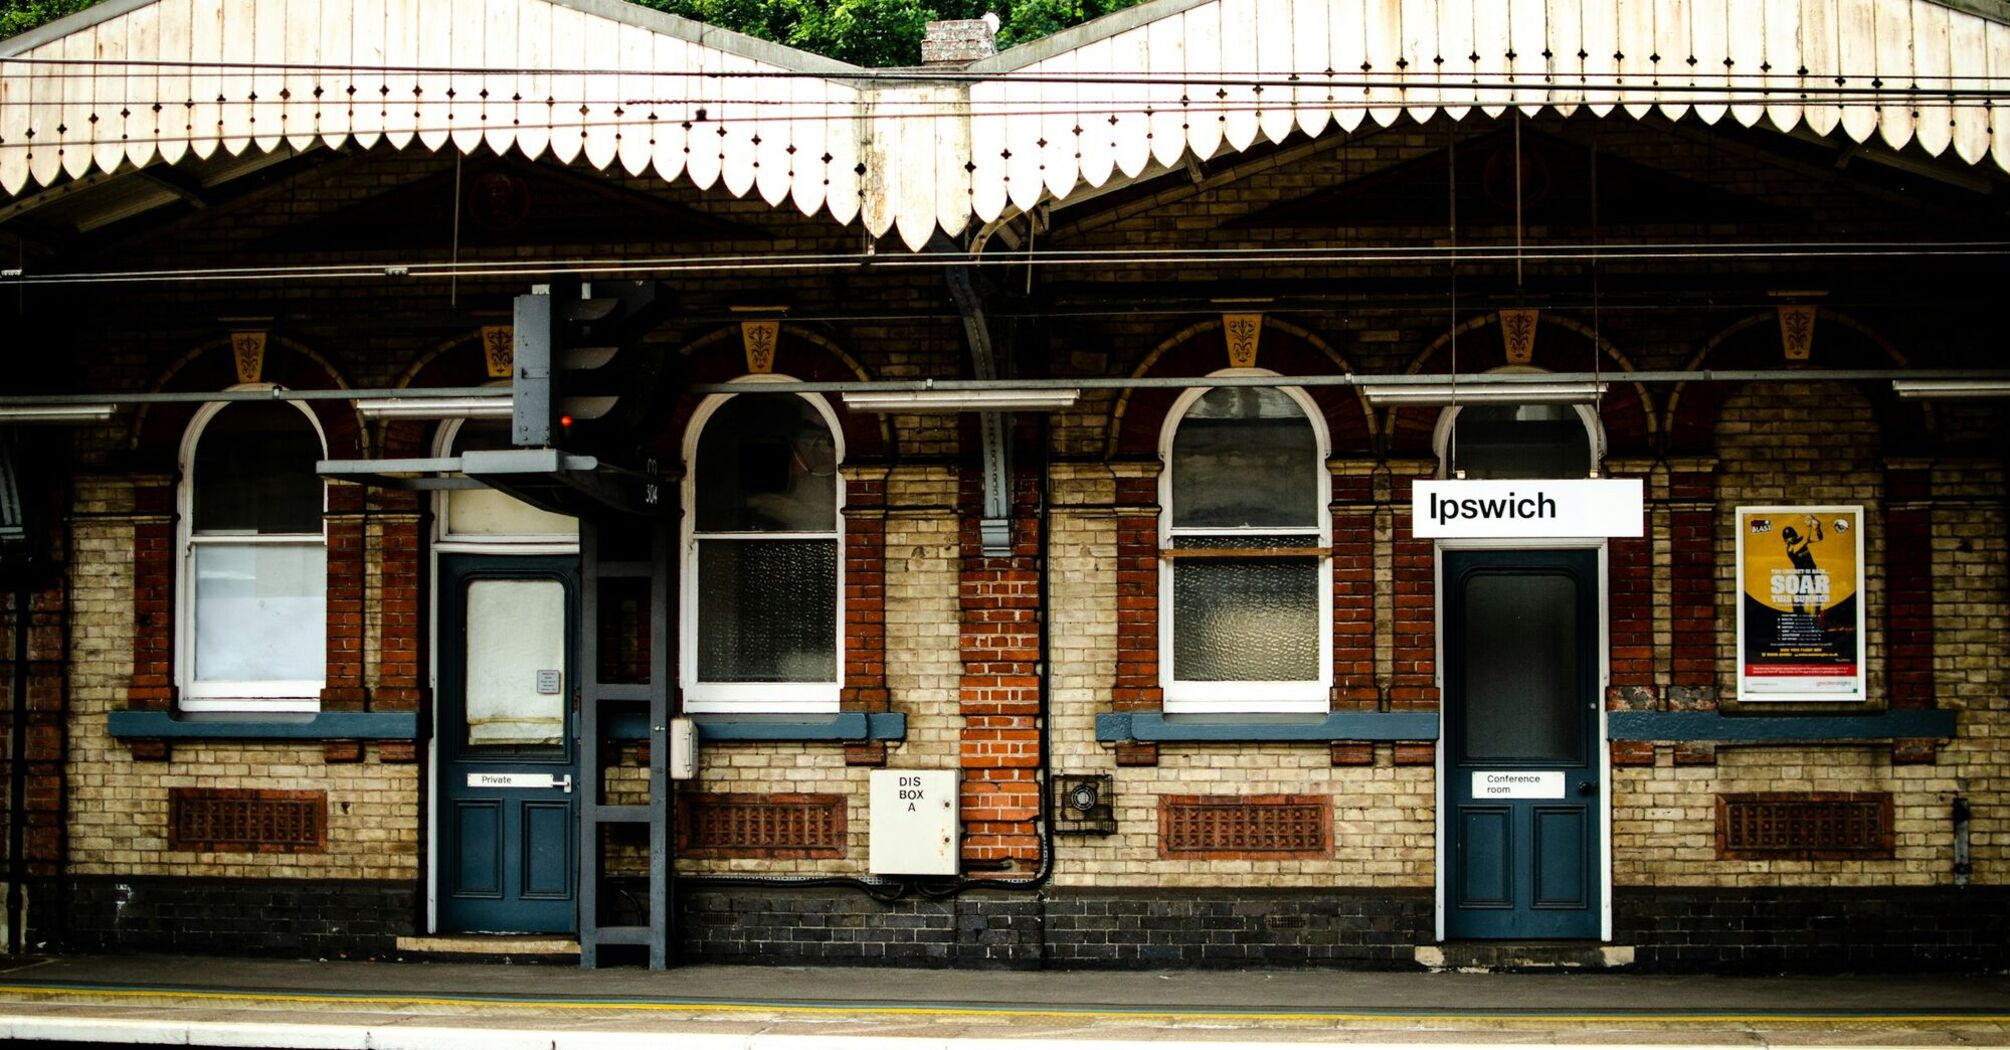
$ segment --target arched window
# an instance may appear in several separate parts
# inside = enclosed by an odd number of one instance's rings
[[[481,487],[446,490],[436,502],[439,540],[451,549],[463,544],[478,545],[486,549],[503,545],[556,544],[572,545],[577,543],[578,518],[541,510],[495,489]],[[441,455],[456,456],[469,451],[507,450],[515,447],[511,439],[511,424],[505,420],[468,419],[443,425],[438,444]]]
[[[1298,712],[1327,710],[1331,672],[1330,519],[1325,437],[1317,415],[1301,392],[1285,388],[1221,387],[1189,392],[1170,413],[1163,440],[1161,543],[1161,679],[1166,711]]]
[[[1473,479],[1563,479],[1588,477],[1598,458],[1595,420],[1590,410],[1571,404],[1489,404],[1449,407],[1440,418],[1436,440],[1443,476]]]
[[[686,443],[687,485],[681,674],[687,711],[836,711],[842,673],[839,629],[842,622],[840,441],[834,419],[823,400],[792,394],[756,392],[715,398],[700,409]]]
[[[310,413],[292,402],[225,402],[199,412],[185,439],[181,463],[181,527],[184,541],[180,583],[181,658],[177,661],[183,708],[191,710],[315,710],[326,675],[324,485],[314,466],[325,454],[323,439]]]

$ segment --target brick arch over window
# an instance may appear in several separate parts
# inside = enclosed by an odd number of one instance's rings
[[[827,382],[870,381],[873,377],[852,354],[821,334],[785,323],[781,324],[770,373],[802,381]],[[740,327],[731,325],[702,335],[681,349],[684,382],[689,385],[731,382],[749,374]],[[893,456],[895,440],[889,417],[848,411],[838,395],[825,395],[844,437],[847,463],[882,462]],[[683,435],[704,397],[686,392],[679,397],[666,429],[649,443],[649,451],[667,463],[681,458]]]
[[[1595,343],[1603,369],[1615,373],[1601,406],[1600,420],[1605,432],[1606,456],[1651,453],[1658,424],[1650,394],[1643,384],[1625,383],[1622,373],[1634,370],[1633,362],[1600,334],[1574,318],[1545,312],[1541,315],[1529,367],[1552,372],[1592,372],[1592,348]],[[1405,374],[1428,377],[1452,375],[1450,347],[1455,336],[1458,340],[1458,367],[1461,374],[1481,373],[1509,366],[1499,313],[1489,313],[1468,319],[1436,339],[1413,359]],[[1433,436],[1442,410],[1435,406],[1390,408],[1386,424],[1389,454],[1434,458]]]
[[[476,387],[509,381],[492,378],[487,372],[483,332],[476,330],[455,336],[433,346],[419,355],[400,376],[395,385],[398,389],[421,389],[451,387]],[[387,420],[382,424],[378,439],[384,458],[419,457],[429,455],[438,423],[421,420]],[[386,490],[382,496],[416,508],[423,502],[417,493]]]
[[[136,511],[134,543],[135,611],[133,673],[128,690],[128,706],[138,710],[171,710],[177,702],[177,615],[183,604],[176,590],[179,464],[183,442],[202,405],[194,402],[147,405],[137,412],[128,437]],[[329,485],[326,492],[326,667],[320,703],[324,710],[362,709],[368,701],[363,670],[364,489],[356,485]],[[273,333],[267,335],[258,381],[289,390],[350,389],[351,383],[327,357],[288,337]],[[214,393],[240,384],[229,335],[194,346],[171,361],[150,389],[154,392]],[[368,454],[368,437],[351,400],[317,400],[303,403],[315,418],[330,458],[359,458]],[[162,741],[134,741],[134,752],[139,757],[165,758],[168,750]]]
[[[1881,333],[1850,315],[1827,308],[1817,310],[1810,366],[1817,369],[1886,369],[1911,367],[1910,361]],[[1777,311],[1765,311],[1742,318],[1711,337],[1685,364],[1685,369],[1746,369],[1781,370],[1792,366],[1784,359]],[[1738,383],[1690,382],[1678,384],[1669,392],[1666,413],[1667,450],[1671,453],[1708,453],[1714,450],[1716,429],[1725,403],[1739,387]],[[1856,384],[1878,423],[1886,453],[1915,453],[1930,450],[1937,428],[1931,404],[1899,400],[1885,381],[1863,381]]]
[[[1107,450],[1108,458],[1156,460],[1165,417],[1184,391],[1179,388],[1138,388],[1122,392],[1112,409]],[[1221,319],[1211,319],[1193,324],[1162,342],[1145,356],[1131,374],[1132,379],[1159,376],[1204,377],[1231,366]],[[1343,374],[1355,371],[1344,356],[1313,333],[1287,321],[1266,317],[1262,324],[1256,366],[1285,376]],[[1374,416],[1359,392],[1345,387],[1306,387],[1305,392],[1313,399],[1326,423],[1334,457],[1372,454],[1374,444]],[[1194,386],[1208,386],[1205,378],[1194,378]]]

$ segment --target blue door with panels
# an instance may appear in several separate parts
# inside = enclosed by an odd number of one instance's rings
[[[576,558],[446,556],[441,559],[437,653],[438,680],[437,913],[441,932],[520,933],[571,933],[577,929],[576,794],[577,753],[572,725],[578,567]]]
[[[1448,939],[1596,939],[1600,934],[1602,906],[1602,800],[1597,653],[1601,607],[1597,553],[1592,550],[1445,550],[1442,557],[1445,749],[1443,815],[1448,850],[1445,929]]]

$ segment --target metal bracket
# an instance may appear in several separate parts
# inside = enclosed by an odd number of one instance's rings
[[[1009,458],[1009,413],[989,412],[979,414],[982,463],[983,508],[980,523],[980,545],[986,557],[1002,557],[1011,555],[1011,478]],[[972,375],[979,380],[1000,379],[999,365],[983,302],[968,267],[953,264],[945,268],[945,280],[963,321],[972,359]],[[960,248],[939,233],[929,247],[935,252],[964,254]]]

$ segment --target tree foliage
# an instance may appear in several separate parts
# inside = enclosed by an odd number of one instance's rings
[[[1000,49],[1041,37],[1133,4],[1141,0],[637,0],[647,6],[858,65],[870,67],[913,66],[920,63],[920,44],[928,21],[977,18],[990,11],[998,15],[1002,24],[998,39]],[[96,0],[0,0],[0,38],[11,36],[91,6]]]

